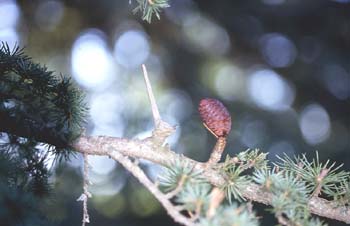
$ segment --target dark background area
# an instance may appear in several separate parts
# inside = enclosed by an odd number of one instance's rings
[[[170,0],[171,7],[162,12],[160,22],[155,17],[151,24],[141,20],[139,14],[133,15],[131,10],[137,6],[135,0],[99,1],[86,0],[46,1],[0,1],[0,9],[11,6],[0,12],[0,40],[26,47],[26,53],[55,71],[70,75],[87,95],[86,100],[90,108],[87,132],[92,135],[105,135],[143,138],[150,134],[153,124],[140,66],[142,62],[147,65],[162,115],[171,123],[179,126],[178,131],[169,141],[174,150],[200,161],[206,161],[216,140],[202,126],[196,109],[200,98],[213,97],[221,100],[232,114],[233,124],[225,154],[234,155],[249,148],[257,148],[270,153],[269,159],[276,161],[276,155],[286,154],[290,156],[306,153],[311,159],[317,150],[322,161],[329,159],[343,165],[343,169],[350,171],[350,2],[345,0],[332,1],[270,0],[240,1]],[[91,187],[93,197],[89,203],[91,226],[98,225],[175,225],[152,195],[118,165],[107,159],[91,156],[91,178],[94,183]],[[81,159],[77,156],[69,161],[50,166],[52,171],[53,198],[46,212],[54,225],[80,225],[83,206],[76,200],[82,192]],[[258,215],[264,216],[261,226],[277,224],[262,205],[257,204]],[[147,162],[142,163],[153,179],[159,172],[159,168]],[[345,225],[337,222],[329,221],[329,225]]]

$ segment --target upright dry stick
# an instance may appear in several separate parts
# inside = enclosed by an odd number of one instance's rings
[[[151,84],[149,80],[148,73],[145,65],[143,64],[142,63],[142,68],[145,82],[149,99],[150,101],[152,112],[153,117],[155,126],[157,126],[160,121],[161,121],[161,117],[156,102],[153,92]]]
[[[166,122],[162,120],[156,102],[153,92],[151,84],[149,80],[148,73],[145,65],[143,64],[142,63],[142,68],[145,82],[149,99],[150,101],[155,128],[152,134],[153,142],[158,145],[163,145],[163,142],[164,144],[166,138],[170,136],[175,130],[175,128]]]

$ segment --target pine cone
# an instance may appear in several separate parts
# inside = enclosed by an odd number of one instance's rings
[[[207,127],[215,136],[220,137],[226,137],[229,133],[231,129],[231,117],[228,111],[224,105],[218,100],[210,98],[205,98],[200,101],[199,106],[199,113],[201,117],[203,122]]]

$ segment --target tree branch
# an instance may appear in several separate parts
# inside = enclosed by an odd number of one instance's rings
[[[150,139],[140,140],[133,139],[117,138],[105,136],[92,137],[90,136],[82,136],[75,144],[76,150],[82,153],[86,153],[92,155],[105,155],[114,158],[119,154],[140,159],[145,159],[164,166],[171,166],[172,163],[178,159],[187,163],[189,167],[193,167],[196,169],[202,170],[205,177],[212,184],[219,187],[224,184],[225,180],[220,173],[210,168],[206,168],[204,163],[198,162],[184,156],[175,153],[168,147],[158,147],[154,146]],[[310,211],[314,214],[324,217],[341,221],[350,224],[350,209],[345,206],[336,207],[336,203],[331,201],[316,197],[312,197],[309,202]],[[246,199],[265,204],[270,206],[272,199],[270,193],[264,191],[261,187],[254,183],[251,183],[241,192]]]
[[[196,226],[196,224],[191,221],[180,213],[176,207],[171,202],[167,197],[166,195],[161,192],[153,182],[149,180],[149,179],[138,165],[134,163],[127,157],[118,152],[113,152],[112,158],[117,161],[122,165],[138,179],[157,199],[163,206],[166,210],[169,215],[177,222],[182,224],[186,226]]]
[[[175,162],[185,162],[187,166],[203,172],[205,178],[213,185],[217,187],[222,187],[225,183],[225,179],[219,170],[215,170],[204,163],[198,162],[182,155],[177,154],[168,147],[163,145],[167,137],[176,129],[161,119],[159,112],[153,93],[145,65],[142,65],[143,72],[148,94],[150,100],[155,126],[152,136],[143,140],[120,138],[116,138],[105,136],[91,137],[83,135],[78,140],[74,146],[76,150],[84,154],[109,156],[119,162],[137,178],[161,203],[174,220],[187,226],[194,226],[195,224],[179,212],[178,208],[171,203],[166,194],[161,193],[155,185],[151,182],[140,168],[134,163],[127,158],[130,157],[137,159],[145,159],[158,164],[169,167]],[[316,197],[312,197],[309,202],[309,207],[311,212],[317,215],[345,222],[350,224],[350,210],[346,206],[336,207],[336,203],[328,201],[324,199]],[[265,191],[255,183],[249,183],[241,193],[247,199],[268,205],[272,203],[272,194]]]

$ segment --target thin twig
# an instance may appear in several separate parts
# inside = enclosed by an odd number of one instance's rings
[[[216,214],[216,211],[219,206],[223,201],[225,197],[225,194],[222,189],[218,188],[219,187],[214,187],[212,191],[211,190],[210,198],[210,202],[209,207],[207,211],[206,216],[209,220],[210,219]]]
[[[122,165],[138,179],[157,199],[163,206],[166,210],[169,215],[177,222],[182,224],[186,226],[197,226],[195,223],[191,222],[191,220],[182,215],[178,210],[170,201],[157,187],[145,174],[139,166],[134,164],[132,161],[118,152],[114,152],[113,156],[112,158],[119,162]]]
[[[170,199],[177,195],[183,188],[183,186],[187,178],[187,175],[185,174],[183,174],[178,183],[176,188],[173,190],[165,194],[165,196],[169,199]]]
[[[83,213],[82,226],[84,226],[87,224],[85,223],[90,223],[90,220],[88,212],[88,208],[87,204],[88,198],[91,198],[91,194],[88,190],[88,187],[90,183],[88,175],[89,166],[88,157],[88,153],[83,153],[84,162],[83,177],[83,194],[76,200],[78,201],[82,201],[83,203]]]

